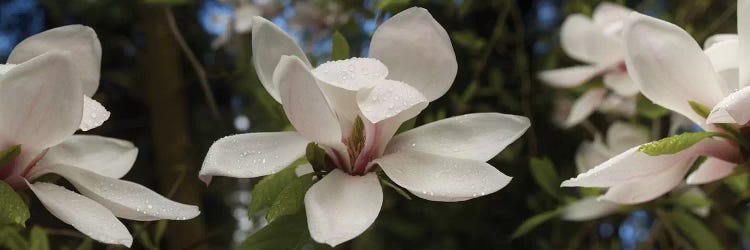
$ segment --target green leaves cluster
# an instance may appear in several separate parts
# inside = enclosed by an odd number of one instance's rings
[[[249,210],[249,217],[266,208],[266,220],[270,223],[265,227],[251,235],[240,245],[237,249],[300,249],[311,241],[306,224],[306,218],[304,210],[304,195],[314,182],[312,173],[297,177],[295,170],[298,164],[294,164],[277,173],[266,177],[256,184],[252,192],[252,198]]]

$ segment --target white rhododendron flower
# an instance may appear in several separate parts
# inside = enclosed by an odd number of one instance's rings
[[[747,105],[741,109],[733,104],[739,104],[743,98],[739,95],[742,91],[732,93],[733,84],[720,75],[726,68],[717,67],[717,57],[711,49],[720,49],[722,44],[733,40],[720,41],[710,46],[704,54],[697,42],[685,31],[674,25],[664,21],[633,12],[627,19],[624,31],[625,43],[627,48],[626,61],[629,72],[643,94],[654,103],[669,109],[686,117],[707,131],[723,131],[709,123],[720,121],[728,117],[736,119],[747,110]],[[608,160],[589,171],[562,183],[563,186],[608,187],[607,193],[601,199],[622,203],[638,203],[654,199],[678,186],[696,159],[701,156],[709,157],[687,179],[687,184],[700,184],[723,178],[731,174],[735,165],[743,162],[738,145],[734,142],[719,138],[707,138],[677,153],[652,156],[640,151],[638,145]],[[741,20],[747,17],[749,10],[746,1],[740,1],[738,12],[740,23],[740,39],[745,33]],[[715,109],[707,119],[691,108],[690,102],[694,102]],[[739,79],[743,79],[743,67],[739,67]],[[743,51],[743,45],[739,42],[739,52]],[[734,57],[738,56],[735,49]]]
[[[334,246],[351,239],[364,232],[378,216],[383,200],[383,193],[377,172],[381,171],[397,184],[419,197],[435,201],[463,201],[495,192],[505,186],[511,179],[486,162],[523,134],[530,124],[528,118],[495,113],[469,114],[433,122],[394,136],[401,123],[419,114],[429,102],[442,96],[452,84],[457,71],[457,63],[448,34],[424,8],[410,8],[390,18],[375,31],[370,46],[370,58],[353,58],[325,63],[313,68],[299,46],[287,35],[269,21],[259,17],[253,19],[253,47],[255,68],[264,87],[283,107],[296,132],[249,133],[225,137],[215,142],[209,150],[200,173],[201,179],[208,183],[213,175],[247,178],[272,174],[286,167],[304,155],[307,143],[314,142],[325,151],[332,164],[330,172],[307,191],[304,201],[310,234],[315,241]]]
[[[625,19],[632,10],[613,3],[603,2],[596,7],[591,18],[581,14],[573,14],[567,17],[562,26],[560,33],[562,49],[567,55],[588,65],[575,66],[567,68],[543,71],[539,73],[538,78],[552,86],[566,88],[579,86],[598,76],[602,76],[606,88],[596,87],[587,90],[574,104],[563,126],[570,127],[577,125],[598,109],[603,112],[614,113],[630,116],[635,113],[636,97],[639,91],[629,76],[625,64],[625,48],[622,36],[623,23]]]
[[[138,184],[119,179],[129,171],[137,157],[137,149],[128,141],[89,135],[72,135],[80,128],[90,128],[102,123],[95,116],[103,115],[103,107],[89,98],[95,91],[98,84],[101,51],[99,42],[93,30],[85,26],[71,25],[46,31],[21,42],[11,53],[8,64],[0,65],[0,149],[21,144],[21,153],[8,165],[0,168],[0,177],[18,191],[29,187],[42,203],[53,215],[94,239],[106,243],[130,246],[133,238],[126,228],[116,217],[145,221],[163,219],[189,219],[200,214],[197,207],[174,202]],[[49,173],[60,175],[72,183],[81,194],[76,193],[54,184],[43,182],[30,183],[39,177]]]

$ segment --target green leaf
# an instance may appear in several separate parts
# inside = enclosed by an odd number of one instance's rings
[[[25,226],[25,222],[30,216],[29,210],[27,206],[22,199],[7,183],[0,181],[0,201],[2,201],[0,204],[0,224],[16,224],[21,226]]]
[[[4,226],[0,228],[0,245],[3,249],[16,250],[25,250],[29,249],[29,244],[24,237],[21,236],[18,229],[14,227],[8,226]]]
[[[2,168],[6,166],[12,161],[20,154],[21,150],[21,145],[16,145],[9,147],[0,151],[0,168]]]
[[[555,197],[558,195],[559,179],[553,164],[550,160],[546,158],[542,159],[536,158],[531,158],[529,164],[530,169],[533,177],[536,183],[546,192],[551,195]]]
[[[689,100],[689,104],[691,108],[692,108],[694,112],[704,118],[707,118],[710,113],[710,109],[704,105],[696,102],[690,101]]]
[[[563,212],[563,208],[554,210],[535,215],[532,217],[524,221],[514,232],[511,237],[513,239],[520,237],[526,234],[538,226],[547,221],[554,218],[559,216]]]
[[[671,113],[669,110],[662,107],[653,103],[647,99],[642,97],[638,98],[637,105],[637,111],[640,115],[653,120],[658,119]]]
[[[712,204],[711,200],[704,196],[699,195],[695,193],[686,192],[678,196],[674,199],[675,204],[679,205],[679,206],[691,209],[693,208],[697,208],[710,207]]]
[[[311,165],[315,172],[318,177],[322,178],[321,174],[324,170],[328,169],[327,155],[325,151],[316,144],[312,142],[307,145],[306,152],[306,158]]]
[[[384,11],[395,12],[402,10],[408,6],[410,2],[409,0],[384,0],[380,1],[375,5],[376,9]]]
[[[736,193],[736,194],[741,196],[745,194],[749,187],[750,187],[748,179],[749,175],[745,173],[739,173],[741,174],[737,174],[729,176],[723,179],[724,184],[726,184],[730,189]]]
[[[301,249],[312,241],[308,231],[306,216],[303,212],[297,214],[284,216],[277,218],[270,224],[251,235],[235,249],[237,250],[286,249],[294,250]]]
[[[717,250],[724,249],[720,242],[710,229],[707,228],[701,221],[682,211],[676,210],[668,215],[677,228],[695,244],[696,249],[701,250]]]
[[[85,238],[76,248],[76,250],[91,250],[93,247],[93,240],[90,238]]]
[[[272,222],[277,218],[286,215],[296,214],[297,213],[304,210],[304,198],[306,191],[313,185],[313,174],[308,174],[302,176],[291,182],[280,192],[275,201],[270,207],[266,215],[266,221]]]
[[[39,227],[35,226],[31,228],[30,235],[30,245],[31,243],[30,249],[33,250],[50,250],[48,237],[46,231]]]
[[[250,217],[262,210],[271,206],[282,191],[290,182],[295,180],[297,177],[295,172],[296,164],[292,164],[292,165],[275,174],[271,175],[265,177],[254,186],[252,192],[251,201],[248,213]]]
[[[153,241],[155,245],[159,246],[163,237],[168,224],[168,220],[161,220],[156,223],[154,235],[154,241]]]
[[[727,136],[726,134],[715,132],[695,132],[691,133],[685,133],[666,138],[645,144],[639,147],[638,151],[643,152],[651,156],[665,155],[677,153],[690,147],[704,139],[715,136]]]
[[[339,31],[335,31],[332,37],[332,50],[331,59],[332,61],[348,59],[350,56],[350,47],[346,39]]]

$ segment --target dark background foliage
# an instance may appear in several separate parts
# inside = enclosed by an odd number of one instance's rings
[[[388,189],[382,212],[373,226],[359,238],[340,247],[346,249],[528,249],[630,248],[636,231],[647,234],[655,213],[639,210],[585,223],[566,222],[553,219],[522,237],[512,240],[511,235],[524,220],[536,214],[555,209],[562,201],[543,191],[534,179],[528,165],[531,157],[546,157],[552,160],[561,180],[575,175],[573,155],[580,141],[592,137],[581,128],[563,130],[554,123],[557,98],[578,96],[583,90],[559,90],[544,85],[535,78],[536,71],[577,64],[562,53],[558,41],[559,25],[567,14],[579,12],[590,14],[599,0],[489,0],[355,0],[282,0],[267,18],[291,28],[313,61],[324,62],[330,58],[332,32],[338,30],[348,39],[353,56],[365,56],[371,33],[376,25],[399,11],[411,6],[425,7],[449,33],[458,59],[459,71],[453,86],[446,95],[432,103],[415,121],[419,124],[472,112],[496,112],[522,115],[531,118],[533,128],[489,163],[514,178],[506,188],[485,197],[458,203],[437,203],[418,199],[407,200]],[[77,23],[91,26],[99,35],[103,50],[101,86],[95,98],[112,112],[112,117],[102,126],[87,133],[131,140],[141,150],[136,164],[125,178],[150,187],[181,202],[200,205],[202,213],[197,219],[183,222],[153,223],[125,222],[137,237],[133,248],[206,249],[230,249],[264,224],[260,217],[247,218],[251,187],[259,180],[217,178],[208,188],[198,180],[197,173],[207,149],[214,140],[230,134],[288,129],[283,111],[260,86],[250,61],[250,34],[235,36],[225,48],[212,49],[211,42],[222,30],[214,26],[215,16],[230,13],[233,3],[220,3],[213,0],[1,0],[0,5],[0,57],[6,57],[12,47],[23,38],[50,28]],[[646,0],[618,2],[645,13],[669,20],[685,28],[700,41],[712,33],[733,33],[735,29],[734,1],[706,0],[688,1]],[[74,248],[91,243],[54,218],[31,195],[32,223],[46,228],[54,248]],[[603,129],[615,118],[597,114],[592,118],[593,124]],[[743,205],[733,204],[726,213],[730,218],[744,218]],[[318,14],[299,19],[302,3],[312,7]],[[743,239],[733,236],[720,236],[727,246],[739,246]],[[218,116],[213,114],[206,95],[216,100]],[[175,35],[177,30],[185,39],[187,47],[180,45]],[[574,189],[559,189],[563,194],[578,195]],[[208,89],[204,89],[200,77],[205,72]],[[191,61],[186,49],[194,53],[196,61]],[[334,22],[315,22],[333,16]],[[175,27],[170,27],[169,18],[174,18]],[[107,247],[94,242],[93,248]],[[164,241],[156,236],[165,232]],[[711,229],[723,230],[711,223]],[[325,6],[337,6],[333,11]]]

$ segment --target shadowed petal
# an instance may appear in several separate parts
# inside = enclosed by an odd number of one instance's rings
[[[37,168],[45,166],[49,166],[61,164],[73,166],[85,169],[101,175],[119,179],[129,172],[135,161],[138,153],[138,149],[131,142],[123,140],[92,135],[73,135],[60,144],[50,148],[44,156],[37,164]],[[40,176],[32,172],[32,179]]]
[[[697,170],[693,171],[687,178],[687,184],[694,185],[703,184],[715,181],[721,179],[730,175],[733,173],[734,169],[737,164],[725,161],[715,158],[709,157],[699,166]]]

